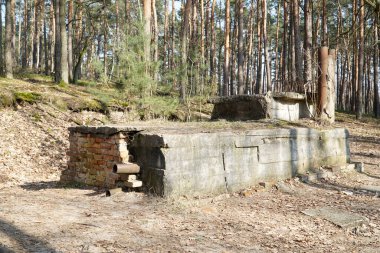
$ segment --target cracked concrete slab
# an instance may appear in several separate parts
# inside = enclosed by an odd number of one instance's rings
[[[368,223],[368,219],[366,217],[353,213],[341,210],[336,208],[330,207],[320,207],[322,208],[311,209],[307,209],[301,212],[304,214],[315,218],[321,218],[327,220],[340,227],[343,228],[347,229],[348,228],[352,228]]]

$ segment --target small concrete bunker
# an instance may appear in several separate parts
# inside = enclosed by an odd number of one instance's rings
[[[324,165],[344,165],[349,162],[350,153],[348,143],[348,131],[344,129],[318,130],[306,128],[276,129],[264,129],[246,130],[238,132],[218,130],[213,132],[204,132],[183,126],[178,128],[143,128],[127,126],[77,127],[69,128],[70,134],[70,145],[68,167],[62,174],[61,181],[66,182],[74,181],[96,186],[113,188],[121,180],[120,175],[113,173],[113,165],[123,163],[133,163],[138,165],[141,169],[137,179],[142,180],[144,189],[162,196],[195,195],[215,194],[240,190],[257,184],[261,182],[273,182],[293,177],[299,173],[303,173],[312,168],[317,168]]]
[[[214,108],[210,119],[243,120],[254,120],[270,118],[271,119],[277,119],[289,121],[295,121],[304,118],[310,118],[315,112],[315,107],[311,98],[311,94],[308,96],[298,93],[292,92],[269,92],[265,95],[238,95],[222,97],[217,97],[209,100],[208,102],[214,104]]]

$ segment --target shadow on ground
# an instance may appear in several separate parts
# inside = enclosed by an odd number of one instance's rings
[[[75,182],[71,183],[63,183],[59,181],[42,181],[38,182],[32,182],[26,183],[20,186],[22,189],[32,191],[37,191],[49,189],[75,189],[90,190],[94,192],[88,193],[85,195],[89,196],[94,196],[102,194],[105,194],[105,189],[94,187],[88,186],[84,184]]]
[[[46,242],[36,237],[29,235],[22,230],[11,224],[10,223],[0,219],[0,230],[1,234],[8,236],[13,241],[17,242],[17,245],[13,247],[9,247],[0,243],[0,253],[19,252],[22,248],[26,252],[44,252],[49,253],[57,251],[53,248]]]

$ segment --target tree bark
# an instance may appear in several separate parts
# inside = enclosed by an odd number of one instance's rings
[[[172,0],[171,20],[171,65],[171,70],[174,70],[175,66],[175,16],[175,0]],[[173,87],[175,87],[175,80],[173,83]]]
[[[304,28],[305,26],[305,30],[304,51],[304,80],[307,84],[309,88],[309,91],[313,91],[312,85],[312,78],[313,80],[312,73],[312,1],[308,0],[305,0],[304,3],[305,23]]]
[[[22,64],[22,68],[26,68],[27,67],[28,57],[28,31],[29,27],[28,16],[28,0],[24,0],[24,15],[23,19],[24,23],[23,32],[23,40],[24,38],[23,45],[23,49]]]
[[[216,40],[215,21],[215,12],[216,0],[212,0],[211,10],[210,17],[211,34],[210,51],[210,81],[211,87],[215,87],[214,86],[216,82]]]
[[[60,6],[60,1],[64,1],[62,0],[54,0],[55,20],[55,33],[54,60],[54,62],[55,82],[58,83],[62,80],[61,73],[61,44],[60,19],[60,9],[59,4]]]
[[[73,79],[73,21],[74,23],[73,17],[74,13],[73,12],[73,0],[69,0],[68,3],[68,28],[67,32],[68,36],[68,50],[67,48],[68,54],[68,70],[69,80],[72,81]]]
[[[4,62],[3,53],[3,23],[2,18],[3,20],[2,13],[2,3],[0,0],[0,76],[2,76],[4,71],[3,60]]]
[[[373,105],[375,117],[380,118],[380,102],[379,81],[378,71],[379,65],[379,43],[375,43],[374,48],[373,54],[373,58],[374,78],[374,105]],[[379,13],[375,13],[374,24],[374,34],[375,42],[378,40],[378,37]]]
[[[12,32],[13,28],[13,22],[15,22],[14,9],[15,4],[15,0],[6,0],[6,6],[5,27],[5,41],[4,45],[5,59],[5,77],[8,78],[13,78],[13,73],[14,57],[13,59],[14,51],[14,47],[13,43],[14,39],[14,33]]]
[[[223,89],[223,94],[224,96],[228,96],[229,84],[229,71],[230,51],[230,44],[229,46],[230,38],[230,0],[226,0],[225,7],[225,24],[226,28],[225,28],[224,49],[224,73],[223,80],[224,84]]]
[[[246,74],[245,81],[245,85],[246,93],[248,94],[252,94],[252,88],[251,67],[251,62],[253,58],[253,48],[254,28],[253,30],[254,24],[253,25],[254,15],[254,2],[255,1],[251,0],[251,4],[249,14],[249,18],[247,32],[248,33],[247,38],[246,56],[244,58],[244,71]]]
[[[304,82],[303,79],[303,75],[300,73],[303,73],[302,66],[302,58],[303,60],[301,49],[301,43],[299,27],[300,27],[300,22],[299,7],[298,0],[294,0],[293,5],[293,9],[294,27],[293,25],[294,33],[294,38],[295,58],[295,65],[297,74],[295,79],[296,83],[297,91],[299,92],[303,92],[303,86]]]
[[[318,60],[319,64],[318,71],[319,80],[318,78],[318,102],[317,107],[318,105],[317,112],[319,117],[323,117],[322,116],[326,107],[327,99],[328,88],[327,87],[327,78],[328,58],[328,47],[323,47],[319,49]]]
[[[282,68],[282,88],[287,87],[288,80],[287,69],[288,48],[287,47],[288,35],[287,37],[288,31],[288,26],[287,1],[283,1],[283,11],[284,15],[283,20],[283,34],[282,53],[282,64],[281,62]]]
[[[272,90],[271,73],[271,60],[269,56],[268,47],[269,47],[268,43],[267,32],[267,4],[266,0],[262,0],[262,9],[263,29],[263,35],[264,51],[264,55],[266,70],[266,76],[267,86],[267,90],[270,91]]]
[[[33,51],[33,69],[37,71],[38,73],[39,61],[39,56],[40,48],[39,46],[40,42],[41,26],[40,22],[41,18],[41,5],[42,1],[38,0],[34,0],[34,28],[35,34],[34,32]]]
[[[244,22],[243,18],[244,12],[244,2],[243,0],[239,0],[238,7],[238,58],[238,94],[244,94],[244,87],[245,89],[244,80],[244,43],[243,39],[244,27],[243,21]]]
[[[356,33],[357,27],[356,28],[357,22],[357,0],[353,0],[353,6],[352,25],[352,29],[353,31],[352,36],[353,44],[352,42],[353,50],[353,57],[352,72],[352,76],[351,81],[352,79],[351,98],[351,111],[355,111],[356,109],[356,94],[358,87],[358,57],[357,36],[357,31]]]
[[[61,80],[65,83],[69,83],[68,64],[68,52],[67,45],[66,24],[66,0],[58,0],[59,2],[59,14],[60,24],[59,22],[60,30],[60,37],[61,41],[60,46],[61,46],[60,50],[61,54],[60,60]]]
[[[144,48],[145,60],[146,62],[150,62],[150,50],[151,30],[151,0],[145,0],[143,1],[144,9],[143,7],[144,25],[144,33],[146,37],[145,40]],[[148,73],[148,69],[146,69],[147,74]]]
[[[107,4],[106,0],[103,0],[103,22],[103,75],[105,79],[105,82],[108,78],[107,79],[108,72],[108,30],[107,25],[108,27],[107,20]]]
[[[327,33],[327,15],[326,4],[326,0],[323,0],[322,3],[322,35],[321,42],[322,46],[328,46]]]
[[[363,73],[364,69],[364,0],[361,0],[360,3],[359,28],[360,26],[359,39],[359,48],[358,59],[359,63],[358,80],[358,85],[356,97],[356,117],[359,121],[362,117],[363,106],[362,103],[362,87],[364,83],[364,77]]]
[[[51,0],[50,3],[50,9],[49,13],[50,17],[49,28],[49,43],[48,47],[49,53],[49,61],[48,59],[49,70],[52,74],[53,73],[55,69],[55,61],[54,59],[56,32],[55,16],[54,9],[54,0]]]
[[[168,48],[168,41],[169,35],[168,37],[169,29],[169,4],[168,6],[169,0],[165,0],[164,3],[165,7],[164,26],[164,44],[163,65],[165,70],[169,68],[170,64],[169,65],[170,55],[170,51]]]
[[[152,2],[152,7],[154,31],[154,36],[153,40],[154,48],[154,61],[156,64],[159,60],[159,40],[158,42],[159,36],[159,30],[157,16],[156,4],[156,0],[151,0]],[[154,69],[154,75],[153,73],[154,79],[155,80],[159,79],[158,78],[158,69]]]
[[[257,77],[255,93],[257,94],[262,93],[262,46],[262,34],[261,30],[262,26],[261,24],[262,22],[262,17],[260,17],[260,11],[258,11],[260,9],[259,5],[260,1],[257,1],[257,37],[258,42],[257,47]]]
[[[187,63],[187,57],[188,45],[187,40],[188,42],[188,36],[190,20],[190,15],[192,4],[192,0],[187,0],[185,5],[183,21],[182,27],[181,42],[181,69],[182,69],[180,77],[181,82],[180,93],[180,99],[181,103],[185,103],[186,101],[187,86],[188,82]]]
[[[275,83],[274,90],[280,91],[279,86],[280,86],[278,81],[279,77],[279,73],[280,69],[278,52],[279,40],[280,18],[280,1],[278,1],[277,5],[277,9],[276,31],[275,50]]]

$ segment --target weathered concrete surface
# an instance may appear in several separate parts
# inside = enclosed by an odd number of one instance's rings
[[[314,107],[303,94],[291,92],[285,92],[273,93],[269,92],[265,95],[238,95],[226,97],[220,97],[208,100],[211,103],[215,105],[212,114],[212,119],[243,120],[254,120],[267,118],[291,121],[295,121],[301,118],[310,118],[314,112]]]
[[[380,186],[374,185],[364,185],[360,187],[359,188],[359,189],[368,191],[376,193],[380,193]]]
[[[345,211],[341,210],[331,207],[321,207],[323,208],[312,209],[308,209],[301,212],[312,217],[321,218],[329,221],[342,228],[346,229],[353,228],[359,226],[368,222],[368,220],[363,216]]]
[[[337,129],[325,131],[319,131],[312,129],[268,129],[250,131],[240,134],[235,134],[226,132],[220,133],[167,133],[141,132],[135,135],[129,149],[142,169],[143,173],[142,177],[145,184],[154,192],[160,195],[188,195],[221,193],[228,191],[236,191],[263,182],[276,181],[292,177],[299,173],[303,173],[312,168],[316,168],[323,165],[342,165],[349,162],[348,133],[345,129]]]
[[[66,181],[73,180],[103,187],[113,187],[119,176],[112,173],[112,168],[115,163],[128,162],[130,158],[141,167],[141,178],[146,189],[159,195],[166,196],[215,194],[240,190],[262,182],[273,182],[293,177],[310,169],[326,165],[334,166],[343,165],[349,162],[348,133],[346,129],[337,129],[322,131],[307,128],[247,130],[240,132],[223,131],[203,133],[198,130],[183,128],[172,128],[156,127],[142,128],[127,126],[104,126],[102,127],[78,127],[70,128],[70,147],[68,169],[63,172],[61,180]]]

